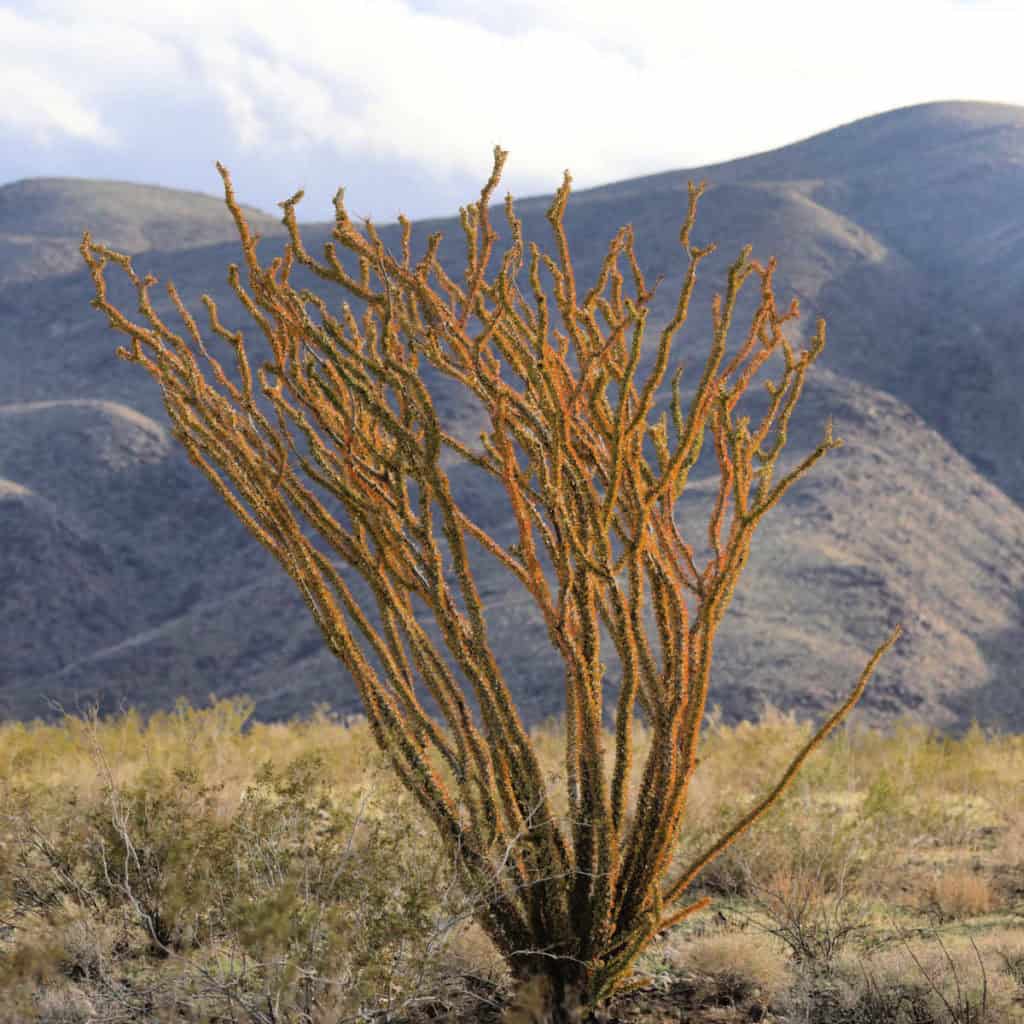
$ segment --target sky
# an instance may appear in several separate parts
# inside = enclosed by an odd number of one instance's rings
[[[402,212],[412,219],[453,216],[478,197],[492,170],[495,144],[510,152],[492,202],[554,193],[570,169],[574,191],[635,177],[691,168],[774,149],[858,119],[913,104],[954,99],[1024,104],[1018,47],[1024,35],[1023,0],[731,0],[356,0],[230,0],[0,0],[0,185],[34,177],[75,177],[161,185],[224,198],[216,160],[228,167],[238,200],[280,218],[278,203],[304,188],[296,213],[299,223],[334,221],[334,192],[343,185],[348,214],[385,224]]]

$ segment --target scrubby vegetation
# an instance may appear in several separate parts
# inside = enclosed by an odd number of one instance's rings
[[[321,709],[310,721],[271,725],[248,722],[252,704],[242,699],[197,711],[184,703],[143,723],[133,712],[116,719],[68,716],[57,727],[6,723],[0,731],[0,1022],[321,1022],[532,1019],[526,1006],[510,1006],[512,984],[501,957],[471,917],[477,894],[461,891],[432,823],[387,765],[364,720],[341,723]],[[849,725],[832,735],[762,822],[709,866],[695,886],[713,905],[659,936],[637,962],[642,987],[612,999],[609,1021],[778,1021],[829,1024],[1024,1022],[1024,737],[985,736],[977,727],[954,741],[904,719],[885,734]],[[713,714],[706,725],[674,865],[684,864],[735,820],[813,730],[769,707],[758,723],[727,727]],[[562,726],[553,721],[531,732],[558,814],[566,815]],[[637,721],[637,773],[651,736]]]

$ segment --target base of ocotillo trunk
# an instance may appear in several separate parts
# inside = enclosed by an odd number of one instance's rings
[[[584,1024],[597,1019],[588,1010],[584,1004],[585,989],[582,983],[548,976],[543,974],[537,974],[519,982],[513,1002],[503,1014],[502,1024]]]

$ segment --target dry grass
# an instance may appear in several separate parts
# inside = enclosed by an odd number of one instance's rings
[[[440,842],[410,795],[391,776],[363,720],[344,726],[323,713],[302,724],[243,727],[249,708],[224,702],[205,712],[183,706],[144,725],[134,715],[101,723],[68,718],[61,726],[0,726],[0,968],[0,1022],[152,1021],[329,1022],[373,1020],[497,1020],[511,993],[511,979],[489,939],[471,917],[471,898],[451,878]],[[788,795],[701,876],[692,895],[713,894],[713,907],[662,936],[637,962],[637,976],[647,987],[616,1002],[621,1020],[739,1020],[865,1024],[929,1021],[1007,1024],[1024,1018],[1024,739],[985,737],[976,729],[959,741],[943,740],[905,722],[886,735],[845,727],[807,764]],[[710,716],[676,861],[681,862],[742,815],[810,733],[810,727],[769,709],[761,723],[728,728]],[[559,813],[565,811],[559,723],[550,723],[532,735]],[[638,727],[635,764],[642,764],[650,733]],[[128,835],[139,860],[125,868]]]

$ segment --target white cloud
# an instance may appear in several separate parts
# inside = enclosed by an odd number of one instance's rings
[[[222,194],[213,164],[218,158],[230,168],[240,199],[277,214],[276,202],[305,187],[300,219],[333,219],[333,191],[344,184],[349,211],[387,222],[401,209],[412,217],[448,216],[477,196],[491,169],[494,144],[511,151],[496,198],[554,192],[568,166],[576,190],[630,177],[721,161],[783,145],[858,118],[915,103],[962,98],[1024,104],[1016,47],[1024,34],[1024,4],[976,0],[863,0],[857,5],[786,0],[777,3],[645,0],[369,0],[152,3],[134,0],[21,0],[0,5],[0,89],[18,101],[0,107],[0,182],[35,176],[115,177]]]
[[[65,87],[48,79],[43,73],[30,67],[11,64],[0,68],[0,94],[11,97],[18,97],[18,102],[7,105],[0,117],[13,134],[25,133],[35,146],[48,147],[67,137],[90,140],[98,145],[112,145],[116,140],[112,135],[103,130],[99,118]]]

